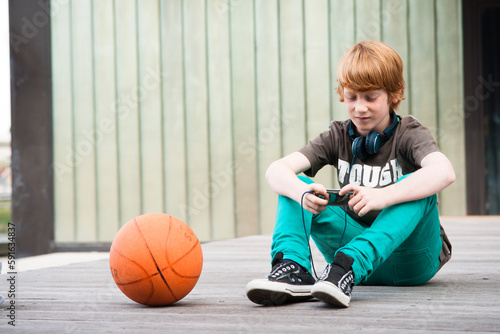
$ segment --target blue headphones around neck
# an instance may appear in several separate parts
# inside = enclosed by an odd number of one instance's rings
[[[362,160],[366,159],[370,155],[377,154],[382,146],[393,134],[399,122],[399,118],[393,110],[392,113],[392,117],[393,119],[392,124],[383,131],[383,135],[374,131],[369,132],[366,137],[360,136],[356,136],[352,124],[352,119],[349,123],[348,130],[349,137],[353,140],[352,149],[354,156]]]

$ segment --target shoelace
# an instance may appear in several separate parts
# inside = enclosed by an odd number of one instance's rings
[[[328,276],[330,272],[330,270],[332,266],[330,263],[328,263],[324,270],[322,274],[318,279],[319,280],[325,280]]]
[[[271,277],[275,278],[288,271],[292,270],[296,270],[296,266],[292,263],[288,263],[290,264],[283,264],[279,266],[271,273]]]

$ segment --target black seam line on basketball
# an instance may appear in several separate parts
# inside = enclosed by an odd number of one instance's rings
[[[148,274],[147,270],[143,267],[137,262],[125,256],[119,252],[113,247],[111,247],[111,251],[112,250],[119,256],[131,262],[141,268],[146,275]],[[144,281],[152,277],[158,275],[156,274],[152,274],[154,275],[147,276],[144,278],[143,278],[133,281],[121,283],[115,282],[118,285],[122,285],[122,286],[126,285],[133,284]]]
[[[177,301],[178,299],[173,292],[165,278],[162,273],[150,249],[141,230],[139,226],[138,227],[137,219],[135,219],[134,222],[146,246],[147,250],[148,250],[160,276],[172,295]],[[170,234],[170,225],[172,224],[169,224],[169,236]]]
[[[137,280],[124,283],[115,283],[116,285],[121,286],[125,286],[134,284],[150,280],[152,278],[158,275],[158,273],[155,273],[151,275]]]
[[[119,256],[137,265],[146,275],[146,277],[142,279],[130,282],[124,283],[119,283],[115,281],[115,282],[118,287],[123,286],[125,286],[136,283],[149,280],[149,284],[150,283],[152,288],[151,292],[147,297],[145,300],[147,301],[153,296],[154,292],[154,285],[150,279],[153,276],[147,276],[148,274],[147,270],[142,266],[134,260],[130,259],[119,252],[112,246],[111,245],[111,250],[115,250],[113,251]]]
[[[198,278],[201,276],[199,275],[195,276],[187,275],[183,275],[176,271],[174,267],[174,265],[180,261],[188,255],[199,245],[199,241],[197,241],[189,251],[188,251],[182,256],[178,259],[172,263],[168,262],[168,258],[167,261],[167,262],[171,265],[163,270],[170,268],[172,271],[174,273],[180,277],[185,278]]]
[[[169,258],[167,254],[165,254],[165,259],[168,265],[164,270],[170,268],[171,271],[180,277],[185,278],[190,278],[194,279],[194,278],[198,279],[200,275],[196,276],[185,276],[181,275],[176,271],[175,270],[174,265],[182,259],[192,252],[199,243],[199,239],[197,241],[191,249],[178,259],[171,263]],[[172,225],[170,223],[169,227],[169,231],[167,240],[165,245],[165,249],[168,249],[168,246],[170,239]]]

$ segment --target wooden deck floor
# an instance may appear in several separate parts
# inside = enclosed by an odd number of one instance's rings
[[[120,292],[113,282],[106,259],[97,260],[47,268],[18,272],[16,276],[15,330],[20,333],[140,333],[144,332],[181,333],[259,333],[278,332],[282,333],[329,332],[341,333],[360,332],[403,333],[485,333],[500,332],[500,217],[483,218],[470,217],[465,218],[443,218],[443,223],[454,246],[454,257],[428,284],[418,287],[354,287],[350,309],[331,308],[318,301],[275,307],[264,307],[256,305],[247,300],[244,293],[245,283],[254,278],[263,278],[269,271],[269,249],[271,240],[269,236],[256,236],[203,244],[205,262],[202,275],[196,287],[186,298],[171,306],[154,308],[142,306],[131,301]],[[8,324],[10,299],[6,299],[0,310],[0,333],[9,333],[14,328]],[[0,282],[0,291],[4,296],[9,288],[8,275],[2,274]],[[322,271],[324,264],[316,250],[317,271]]]

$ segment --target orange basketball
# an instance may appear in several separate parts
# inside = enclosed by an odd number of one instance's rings
[[[138,303],[153,306],[169,305],[183,298],[193,289],[199,278],[202,270],[203,260],[201,245],[196,235],[186,223],[170,215],[159,213],[140,215],[126,223],[118,232],[113,241],[111,246],[109,262],[112,275],[115,282],[121,291],[128,297]]]

